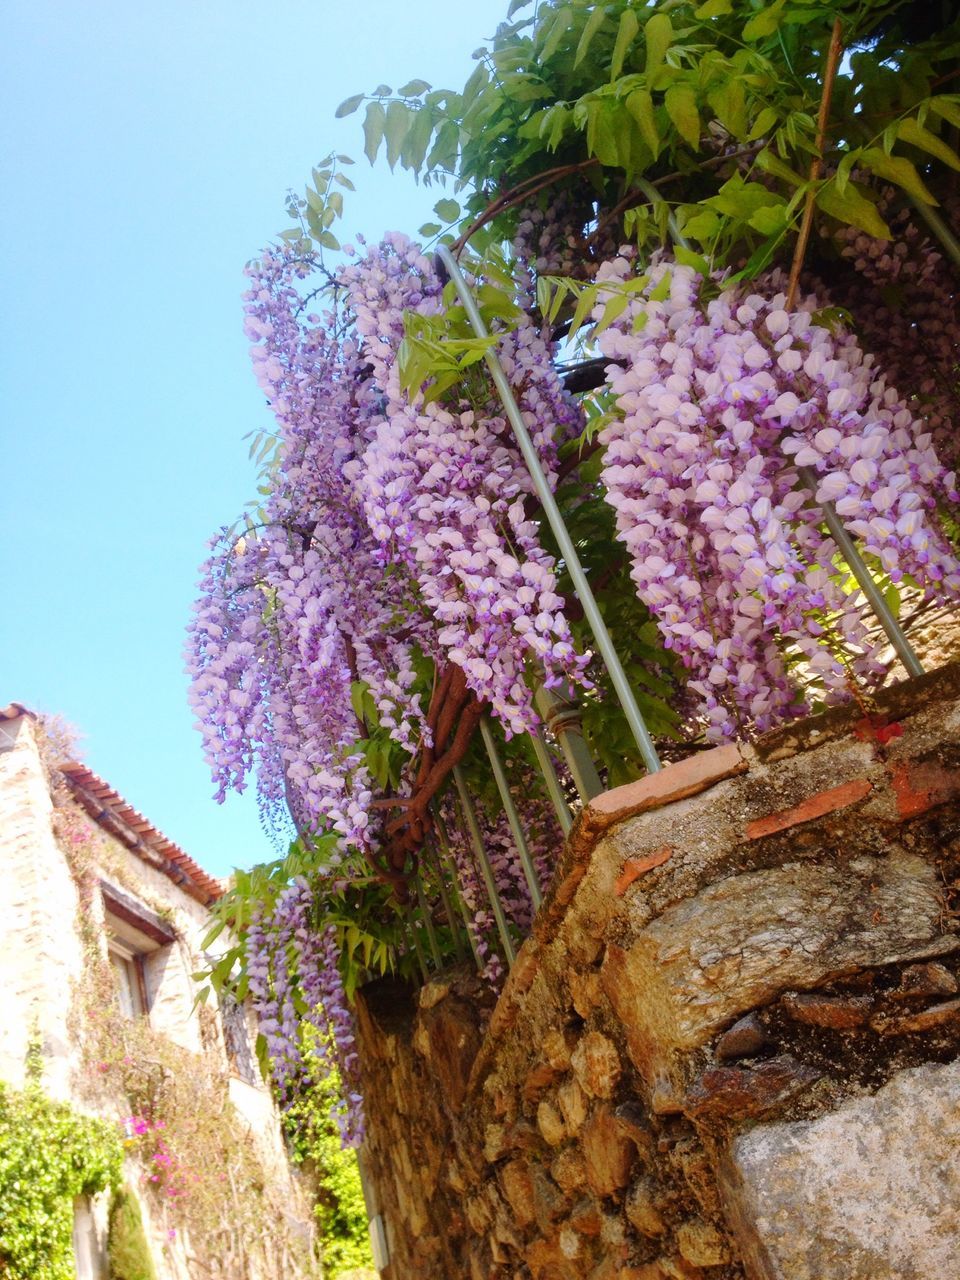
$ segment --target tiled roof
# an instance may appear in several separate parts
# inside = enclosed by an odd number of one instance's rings
[[[223,889],[219,881],[205,872],[196,862],[126,801],[117,791],[84,764],[71,760],[62,762],[58,766],[78,800],[93,819],[147,863],[163,873],[191,896],[205,905],[209,905],[222,895]],[[18,702],[0,709],[0,721],[16,719],[24,715],[36,719],[35,714]]]

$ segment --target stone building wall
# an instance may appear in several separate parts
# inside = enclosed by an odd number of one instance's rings
[[[125,1075],[123,1052],[102,1048],[104,1037],[119,1029],[115,972],[108,963],[110,940],[144,945],[137,959],[145,1008],[137,1017],[152,1040],[133,1037],[149,1057],[152,1045],[169,1045],[173,1051],[142,1070],[155,1071],[159,1087],[180,1063],[209,1094],[195,1098],[198,1120],[229,1101],[236,1113],[232,1122],[245,1148],[242,1178],[255,1177],[268,1194],[263,1202],[288,1230],[271,1223],[277,1239],[292,1241],[289,1257],[266,1263],[237,1262],[228,1280],[296,1280],[311,1273],[311,1206],[288,1161],[276,1107],[254,1064],[252,1044],[245,1074],[229,1054],[220,1012],[197,1004],[193,973],[203,966],[202,941],[210,927],[211,880],[180,851],[164,853],[174,847],[94,775],[75,764],[52,770],[43,750],[43,732],[29,714],[16,715],[16,706],[0,713],[0,1040],[0,1080],[17,1089],[26,1084],[30,1046],[38,1048],[44,1091],[86,1112],[120,1121],[133,1110]],[[154,1197],[140,1194],[147,1171],[133,1159],[124,1176],[138,1196],[152,1239],[160,1280],[190,1280],[199,1275],[222,1275],[205,1263],[209,1242],[184,1233],[177,1212],[167,1213]],[[80,1280],[100,1280],[105,1273],[107,1195],[90,1204],[78,1204],[75,1238]],[[233,1210],[232,1170],[224,1170],[222,1218],[211,1227],[228,1231]],[[218,1110],[211,1123],[227,1125],[229,1118]],[[138,922],[158,938],[141,936]],[[248,1257],[239,1241],[235,1257]],[[95,1026],[107,1008],[107,1022]],[[93,1061],[100,1053],[112,1062]]]
[[[362,994],[359,1019],[369,1130],[365,1160],[392,1253],[384,1280],[489,1280],[941,1280],[958,1273],[960,1253],[960,935],[960,667],[951,667],[885,692],[870,712],[843,709],[766,736],[752,747],[712,749],[591,803],[572,833],[552,888],[497,1002],[466,970],[444,973],[415,993],[394,983],[374,983]]]

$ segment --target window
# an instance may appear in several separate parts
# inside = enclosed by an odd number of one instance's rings
[[[108,944],[109,959],[117,982],[119,1003],[122,1011],[127,1017],[133,1018],[147,1014],[147,1000],[142,957],[126,947],[112,939]]]
[[[108,940],[109,960],[117,981],[118,998],[122,1013],[131,1018],[147,1016],[150,1008],[150,985],[148,981],[148,965],[153,965],[155,956],[175,941],[176,935],[168,923],[125,891],[106,881],[100,881]]]

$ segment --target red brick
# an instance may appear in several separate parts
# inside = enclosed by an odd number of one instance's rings
[[[670,857],[674,851],[672,846],[665,845],[651,854],[641,859],[629,859],[625,862],[623,871],[617,880],[615,888],[618,896],[622,896],[626,890],[635,880],[648,871],[664,864]]]
[[[603,793],[593,799],[585,809],[583,820],[585,828],[592,832],[599,832],[638,813],[657,808],[698,793],[724,779],[746,772],[749,766],[737,746],[731,744],[698,753],[637,781]]]
[[[866,778],[858,778],[809,797],[796,806],[750,822],[745,830],[747,838],[753,840],[777,833],[849,806],[864,798],[872,789],[871,783]]]
[[[902,819],[912,818],[948,800],[960,791],[960,772],[955,769],[946,769],[934,762],[904,762],[894,765],[891,770],[891,782],[896,798],[898,813]]]

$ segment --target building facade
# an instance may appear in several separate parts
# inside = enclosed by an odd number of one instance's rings
[[[309,1201],[288,1162],[278,1113],[254,1059],[254,1029],[247,1009],[235,1003],[198,1002],[195,973],[210,963],[202,945],[221,886],[101,778],[76,760],[60,759],[42,724],[19,703],[0,709],[0,928],[0,1081],[18,1090],[33,1076],[49,1096],[119,1124],[125,1139],[125,1189],[139,1201],[153,1262],[160,1280],[213,1276],[228,1280],[290,1280],[313,1273]],[[76,1203],[74,1240],[78,1280],[107,1280],[110,1194]]]

